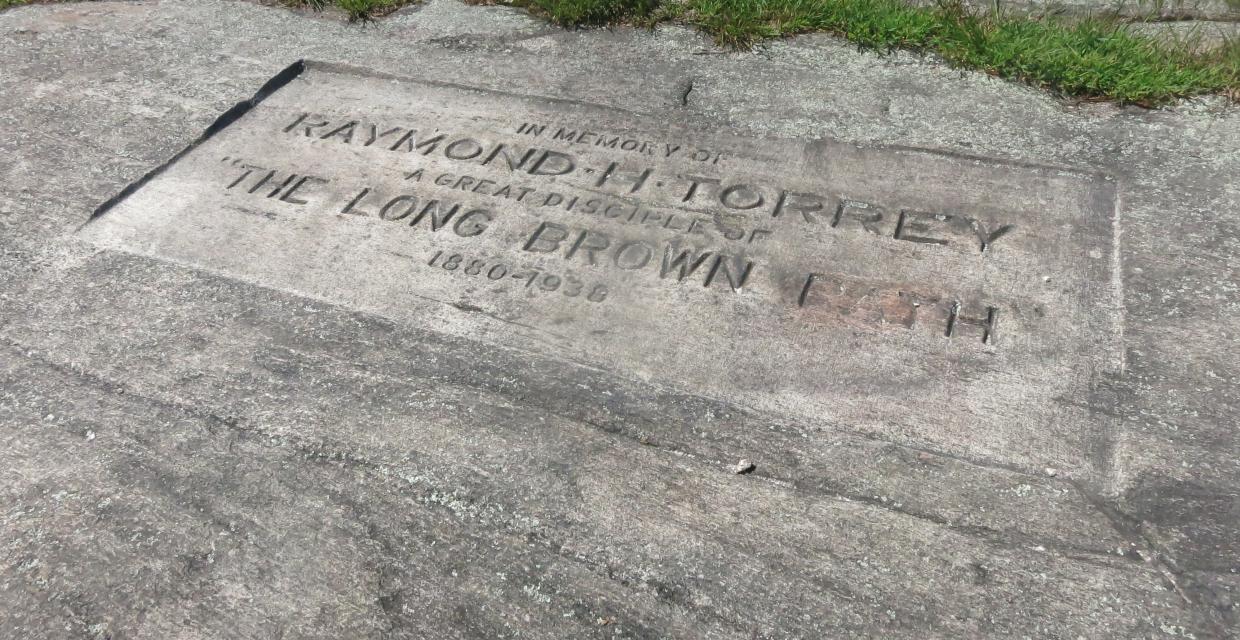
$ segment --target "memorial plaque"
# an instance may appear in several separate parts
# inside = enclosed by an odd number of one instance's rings
[[[219,121],[198,143],[100,209],[80,234],[100,245],[196,267],[495,345],[571,360],[672,388],[771,412],[803,424],[846,429],[986,460],[1028,466],[1089,467],[1106,429],[1088,411],[1098,379],[1121,366],[1116,185],[1103,176],[1063,168],[1021,165],[910,148],[860,148],[831,141],[743,137],[586,104],[411,81],[325,65],[296,65]]]

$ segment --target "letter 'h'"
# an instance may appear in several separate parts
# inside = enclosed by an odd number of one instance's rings
[[[962,325],[974,326],[982,329],[982,343],[987,344],[993,343],[998,313],[998,308],[986,306],[986,314],[984,318],[980,317],[961,315],[962,305],[961,301],[955,301],[950,309],[945,335],[949,338],[953,337]]]

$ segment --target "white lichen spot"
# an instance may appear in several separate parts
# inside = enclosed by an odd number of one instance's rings
[[[551,597],[545,594],[541,593],[539,585],[527,584],[522,587],[522,590],[530,599],[547,604],[551,602]]]
[[[1177,637],[1195,639],[1196,636],[1180,625],[1162,624],[1159,629],[1165,634]]]

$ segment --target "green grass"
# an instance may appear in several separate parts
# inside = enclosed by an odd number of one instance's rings
[[[882,50],[901,48],[932,52],[961,67],[979,69],[1003,77],[1019,80],[1072,96],[1111,99],[1126,103],[1156,104],[1179,97],[1221,91],[1240,85],[1236,48],[1197,56],[1184,44],[1170,44],[1127,33],[1118,22],[1097,17],[1071,22],[1020,17],[985,16],[967,11],[958,4],[943,4],[935,8],[911,7],[898,0],[684,0],[688,21],[699,24],[723,43],[744,47],[766,38],[815,31],[836,33],[864,47]]]
[[[617,23],[630,23],[652,26],[657,20],[669,18],[660,0],[615,0],[611,1],[591,0],[465,0],[478,4],[500,4],[524,8],[543,16],[556,24],[566,27],[601,26]]]
[[[1127,32],[1117,18],[1095,17],[1071,21],[1049,18],[977,14],[950,0],[933,7],[914,7],[897,0],[474,0],[526,8],[564,27],[597,26],[624,22],[643,26],[671,20],[698,26],[725,45],[746,49],[764,40],[809,32],[826,32],[839,35],[863,47],[881,51],[904,49],[933,53],[958,66],[1032,84],[1068,96],[1153,106],[1184,97],[1221,92],[1240,97],[1240,41],[1212,51],[1198,52],[1192,41],[1168,42]],[[394,0],[336,0],[361,5],[371,3],[390,5]]]
[[[281,4],[288,6],[309,7],[317,10],[321,10],[331,6],[345,11],[351,20],[367,20],[389,12],[403,6],[415,4],[417,0],[280,0]]]
[[[1196,95],[1220,92],[1240,101],[1240,40],[1204,52],[1191,40],[1170,41],[1129,33],[1118,19],[1101,16],[1075,20],[975,13],[963,8],[957,0],[942,0],[936,7],[913,7],[900,0],[466,0],[482,4],[500,4],[524,8],[566,27],[599,26],[622,23],[650,26],[664,21],[697,25],[724,45],[746,49],[764,40],[811,32],[828,32],[845,38],[860,46],[882,52],[905,49],[936,54],[955,65],[1038,86],[1066,96],[1153,106]],[[285,6],[338,7],[354,19],[369,19],[418,0],[277,0]],[[38,0],[0,0],[1,8]]]

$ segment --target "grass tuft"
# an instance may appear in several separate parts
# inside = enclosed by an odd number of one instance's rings
[[[317,10],[322,10],[332,6],[345,11],[350,21],[366,21],[393,11],[403,6],[414,4],[416,0],[279,0],[285,6],[306,7]]]
[[[524,8],[564,27],[590,27],[624,23],[648,26],[671,21],[699,26],[726,47],[749,48],[764,40],[811,32],[828,32],[880,53],[904,48],[937,54],[952,64],[1043,87],[1066,96],[1152,106],[1195,95],[1218,93],[1240,99],[1240,38],[1208,50],[1192,39],[1169,39],[1134,33],[1119,18],[1098,16],[1076,20],[969,11],[960,0],[939,0],[938,6],[913,6],[902,0],[466,0],[482,4],[500,4]],[[343,9],[352,20],[366,20],[419,0],[278,0],[281,4],[322,9],[332,6]],[[47,0],[0,0],[0,8]]]
[[[626,22],[647,23],[659,5],[659,0],[631,0],[611,1],[589,0],[499,0],[498,4],[521,7],[545,17],[555,24],[565,27],[592,27]]]
[[[1098,17],[1071,22],[1054,19],[982,14],[968,10],[958,2],[946,2],[930,8],[915,7],[898,0],[683,0],[689,21],[701,26],[723,44],[746,48],[764,39],[814,31],[834,33],[867,48],[887,51],[898,48],[932,52],[961,67],[979,69],[1001,77],[1022,81],[1070,96],[1107,99],[1151,106],[1188,96],[1225,91],[1240,86],[1240,48],[1233,44],[1211,52],[1196,53],[1190,45],[1163,42],[1128,32],[1120,21]]]

